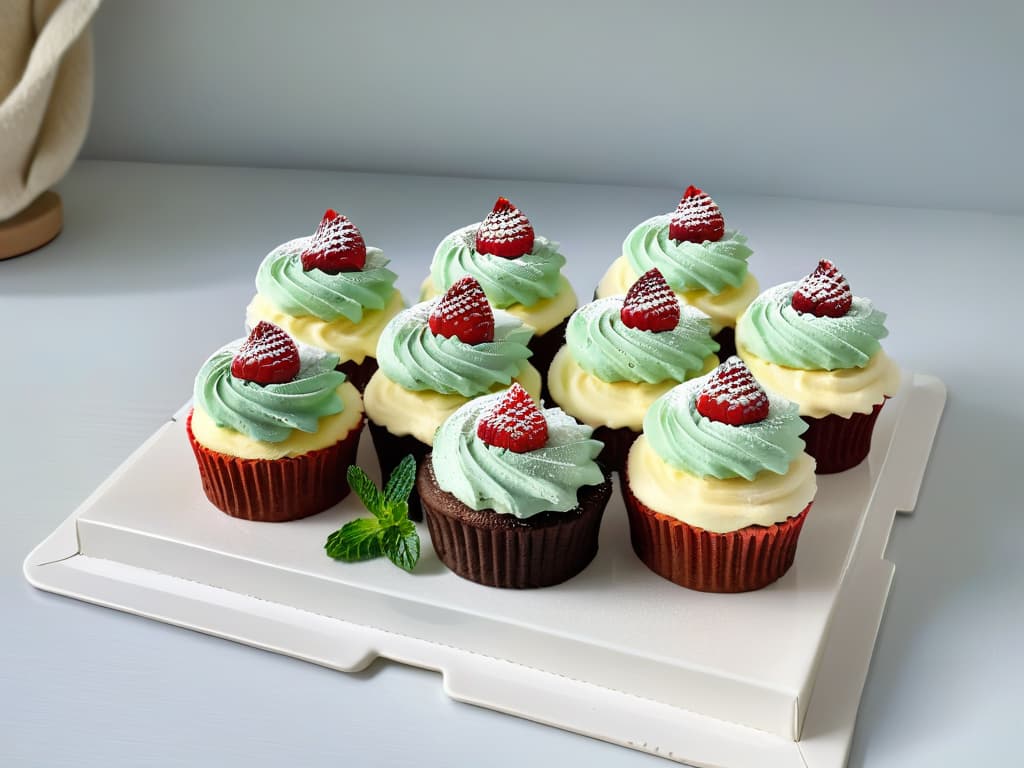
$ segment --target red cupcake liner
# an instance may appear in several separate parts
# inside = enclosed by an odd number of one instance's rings
[[[559,584],[581,573],[596,556],[603,512],[611,493],[611,483],[607,478],[599,485],[580,488],[577,509],[565,513],[547,512],[522,520],[488,510],[476,511],[438,487],[429,456],[420,465],[417,481],[433,548],[441,561],[453,572],[463,578],[485,586],[518,589],[540,588]]]
[[[873,431],[878,416],[885,402],[884,400],[874,406],[870,414],[855,413],[849,419],[833,414],[822,418],[802,417],[808,425],[808,429],[802,436],[806,444],[805,451],[816,460],[816,474],[829,474],[843,471],[859,465],[867,456],[870,450]]]
[[[192,414],[190,410],[186,424],[187,434],[197,461],[204,491],[211,503],[223,512],[234,517],[261,522],[283,522],[300,519],[328,509],[346,496],[349,491],[346,475],[348,466],[354,463],[363,421],[343,439],[334,445],[298,456],[271,460],[238,458],[209,449],[197,442],[191,428]]]
[[[786,573],[794,561],[799,536],[812,502],[799,513],[783,522],[769,526],[751,525],[733,532],[717,533],[707,531],[651,509],[638,500],[629,488],[628,474],[622,487],[629,522],[633,548],[640,560],[652,571],[677,585],[699,591],[719,593],[736,593],[760,589],[774,582]]]

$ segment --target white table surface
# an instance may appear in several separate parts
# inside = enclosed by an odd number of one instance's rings
[[[0,447],[0,506],[6,524],[0,542],[0,652],[0,765],[93,766],[463,765],[669,765],[664,760],[448,700],[436,674],[380,661],[364,674],[346,674],[34,590],[21,577],[21,561],[77,504],[188,397],[194,373],[210,351],[239,334],[259,259],[276,243],[312,230],[326,206],[349,213],[368,240],[391,256],[406,298],[414,296],[437,241],[451,229],[479,218],[498,194],[509,196],[527,212],[538,231],[562,242],[569,276],[583,299],[633,223],[673,206],[679,190],[295,171],[82,162],[60,186],[66,213],[65,233],[43,251],[0,264],[3,431]],[[1024,273],[1024,216],[875,207],[717,194],[729,222],[746,232],[755,251],[750,266],[764,286],[801,276],[823,256],[836,260],[859,292],[889,313],[887,349],[907,369],[936,374],[948,384],[949,400],[915,516],[897,521],[888,552],[897,574],[862,702],[850,766],[1011,765],[1024,685],[1024,627],[1020,593],[1024,583],[1024,517],[1012,478],[1024,468],[1020,444],[1024,415],[1019,309]]]

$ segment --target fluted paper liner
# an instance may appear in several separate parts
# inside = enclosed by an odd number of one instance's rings
[[[360,363],[350,360],[341,363],[335,368],[346,375],[346,379],[354,385],[362,396],[371,377],[378,370],[378,364],[375,358],[368,356]]]
[[[655,573],[683,587],[706,592],[727,593],[745,592],[762,588],[782,577],[793,563],[801,529],[813,502],[808,504],[799,514],[780,523],[769,526],[752,525],[729,533],[714,533],[688,524],[676,518],[654,511],[637,499],[630,489],[627,474],[621,484],[627,511],[633,548],[642,562]]]
[[[264,522],[283,522],[300,519],[323,511],[343,499],[349,491],[346,475],[348,466],[354,463],[362,424],[362,420],[345,438],[331,446],[295,457],[272,460],[238,458],[206,448],[197,442],[191,429],[192,412],[190,411],[186,424],[187,433],[198,464],[204,492],[212,504],[229,515],[248,520]]]
[[[802,436],[806,444],[805,451],[816,460],[816,474],[831,474],[855,467],[863,461],[869,453],[874,426],[885,401],[880,403],[875,405],[871,413],[865,414],[855,413],[849,419],[833,414],[822,418],[802,417],[808,424],[808,429]]]
[[[524,520],[487,510],[475,511],[438,487],[429,454],[420,465],[417,480],[426,520],[435,552],[447,567],[461,577],[486,586],[521,589],[552,586],[579,574],[593,559],[597,552],[601,519],[611,492],[610,481],[582,488],[579,494],[580,507],[566,513],[546,512]]]

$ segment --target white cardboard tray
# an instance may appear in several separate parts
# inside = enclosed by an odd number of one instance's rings
[[[933,377],[905,373],[901,390],[881,412],[869,461],[848,472],[819,478],[819,491],[804,528],[794,566],[781,581],[761,591],[739,595],[709,595],[681,589],[647,571],[631,551],[623,506],[616,492],[606,512],[598,556],[582,575],[554,588],[524,591],[488,589],[457,578],[438,562],[422,524],[423,555],[414,575],[406,574],[383,560],[353,565],[333,562],[321,550],[327,534],[363,511],[353,498],[314,518],[281,525],[247,523],[219,513],[203,497],[180,414],[152,436],[25,560],[25,577],[38,588],[160,620],[345,671],[362,670],[378,656],[441,672],[450,697],[699,766],[734,768],[838,768],[845,765],[861,693],[894,569],[883,557],[896,511],[913,510],[945,399],[945,386]],[[363,466],[375,466],[367,436],[359,454]]]

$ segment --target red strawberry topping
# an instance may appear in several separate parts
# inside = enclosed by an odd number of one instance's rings
[[[474,344],[493,341],[495,325],[493,312],[482,288],[476,279],[467,275],[452,285],[431,311],[428,321],[430,330],[436,335],[447,337],[455,336],[465,343]]]
[[[297,346],[290,336],[278,326],[262,320],[251,331],[247,339],[240,347],[232,360],[231,372],[234,377],[264,385],[290,382],[300,371],[300,358]]]
[[[851,309],[853,297],[849,284],[844,276],[831,261],[822,259],[811,274],[801,280],[795,290],[791,302],[794,309],[801,313],[810,313],[818,317],[842,317]]]
[[[499,197],[492,210],[477,229],[475,242],[477,251],[482,254],[489,254],[509,259],[516,258],[531,252],[534,240],[534,230],[526,216],[504,197]]]
[[[696,408],[699,413],[709,419],[735,426],[758,422],[766,418],[769,412],[769,401],[765,392],[739,357],[732,356],[719,366],[709,377],[697,396]]]
[[[725,230],[724,219],[720,209],[710,196],[692,185],[687,187],[681,200],[670,220],[669,235],[673,240],[700,243],[706,241],[718,241],[723,237]]]
[[[627,292],[620,314],[622,322],[628,327],[640,330],[657,332],[672,330],[678,325],[681,315],[679,299],[673,292],[661,272],[656,268],[652,268],[638,279]]]
[[[548,438],[548,428],[543,414],[523,387],[517,383],[513,383],[493,408],[479,419],[477,427],[477,435],[485,444],[496,447],[505,448],[517,453],[523,453],[544,447]]]
[[[301,254],[302,267],[306,271],[317,269],[330,274],[364,269],[366,258],[366,245],[358,228],[345,216],[338,213],[332,209],[327,209],[308,246]]]

